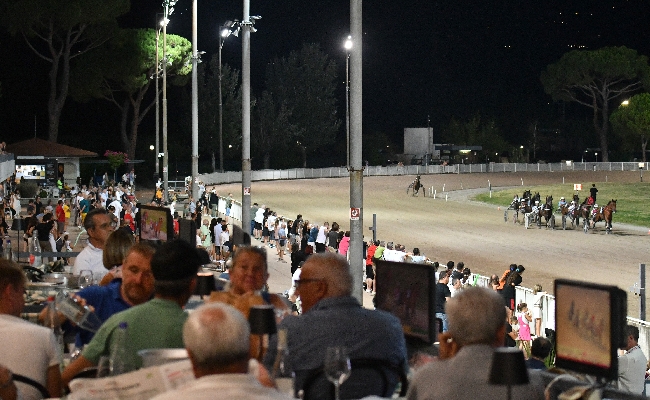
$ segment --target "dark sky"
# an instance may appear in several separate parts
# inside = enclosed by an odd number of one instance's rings
[[[436,0],[392,1],[364,1],[363,20],[363,76],[364,132],[383,132],[400,139],[405,127],[426,126],[428,114],[435,129],[439,129],[453,116],[466,117],[478,111],[483,115],[495,118],[510,138],[524,133],[531,121],[548,116],[555,109],[540,83],[539,76],[547,64],[557,61],[563,53],[581,46],[591,49],[612,45],[624,45],[650,56],[650,2],[639,0],[592,1],[576,0],[532,2],[505,0],[500,1]],[[264,17],[256,23],[251,46],[253,94],[262,92],[265,66],[271,59],[299,49],[304,42],[318,43],[339,66],[340,95],[339,104],[344,105],[345,55],[342,44],[349,31],[349,2],[337,0],[251,0],[251,14]],[[0,117],[7,141],[33,135],[35,117],[37,134],[46,138],[46,65],[31,54],[20,41],[13,41],[3,34],[0,39],[4,57],[0,78],[2,85]],[[117,127],[118,114],[107,103],[97,102],[81,105],[68,101],[61,125],[64,140],[91,150],[101,142],[87,142],[88,133],[107,135]],[[242,17],[242,1],[199,0],[199,50],[206,51],[205,61],[218,49],[217,27],[226,20]],[[161,0],[132,0],[132,11],[120,20],[124,27],[155,27],[156,13],[162,11]],[[167,32],[191,38],[191,0],[178,0]],[[223,48],[223,61],[239,69],[241,64],[241,38],[229,37]],[[569,111],[585,112],[576,106]],[[154,123],[144,124],[144,132]],[[343,120],[345,108],[341,106],[340,111]]]

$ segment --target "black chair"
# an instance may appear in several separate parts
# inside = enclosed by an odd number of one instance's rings
[[[377,359],[354,359],[350,360],[351,368],[351,375],[340,387],[340,399],[355,399],[373,395],[381,397],[392,397],[398,382],[401,383],[400,397],[406,396],[408,381],[403,367],[395,365],[385,360]],[[323,366],[309,371],[302,387],[303,400],[335,399],[334,386],[325,375]]]

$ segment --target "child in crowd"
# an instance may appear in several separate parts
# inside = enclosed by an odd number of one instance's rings
[[[530,356],[531,340],[532,340],[531,335],[530,327],[529,323],[532,321],[532,317],[529,311],[526,303],[521,303],[517,305],[517,311],[516,315],[519,326],[519,334],[520,344],[519,348],[523,350],[526,360]]]

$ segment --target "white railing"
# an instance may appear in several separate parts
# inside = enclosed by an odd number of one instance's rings
[[[364,171],[364,176],[390,176],[409,175],[487,173],[510,172],[548,172],[571,171],[639,171],[639,162],[609,162],[605,163],[583,162],[562,162],[564,163],[535,164],[513,163],[467,164],[457,164],[445,166],[441,165],[410,165],[406,166],[392,165],[384,167],[380,166],[365,166]],[[349,177],[349,172],[346,167],[317,168],[319,169],[304,168],[281,170],[259,170],[251,171],[251,181],[300,179],[333,178]],[[241,172],[233,171],[220,173],[218,172],[200,175],[199,179],[208,185],[232,183],[241,182]],[[645,163],[643,169],[648,170],[650,163]]]

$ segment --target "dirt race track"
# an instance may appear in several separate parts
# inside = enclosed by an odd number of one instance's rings
[[[369,240],[373,234],[367,229],[372,223],[372,215],[377,214],[377,239],[404,244],[409,251],[416,246],[431,259],[445,264],[448,260],[461,261],[474,272],[484,275],[501,274],[512,263],[523,264],[526,268],[523,285],[529,287],[539,282],[546,291],[552,292],[553,280],[557,278],[568,278],[616,285],[627,291],[638,279],[639,263],[650,263],[648,227],[625,226],[617,223],[614,214],[612,234],[606,236],[602,221],[594,231],[584,234],[581,229],[553,230],[534,227],[527,230],[522,225],[504,222],[503,211],[494,206],[468,200],[472,195],[487,190],[488,178],[493,189],[516,186],[525,189],[536,185],[561,184],[563,176],[567,184],[582,183],[584,190],[580,197],[584,198],[591,183],[616,182],[637,182],[640,176],[634,172],[565,172],[550,173],[451,174],[422,176],[422,182],[426,188],[433,187],[438,193],[437,198],[406,195],[406,189],[414,176],[364,177],[364,237]],[[349,229],[349,178],[252,182],[252,202],[266,205],[280,214],[292,219],[300,212],[304,218],[317,223],[338,221],[344,231]],[[637,317],[639,308],[638,297],[628,293],[628,315]],[[241,184],[217,186],[219,194],[231,191],[241,201]],[[617,198],[616,193],[609,193],[604,184],[598,194],[599,203],[606,204],[606,200]],[[572,193],[570,185],[567,193],[552,193],[557,202],[561,196],[569,197]],[[625,209],[625,203],[618,200],[618,212]],[[447,193],[447,201],[442,193],[443,184]],[[556,222],[561,225],[559,215]]]

